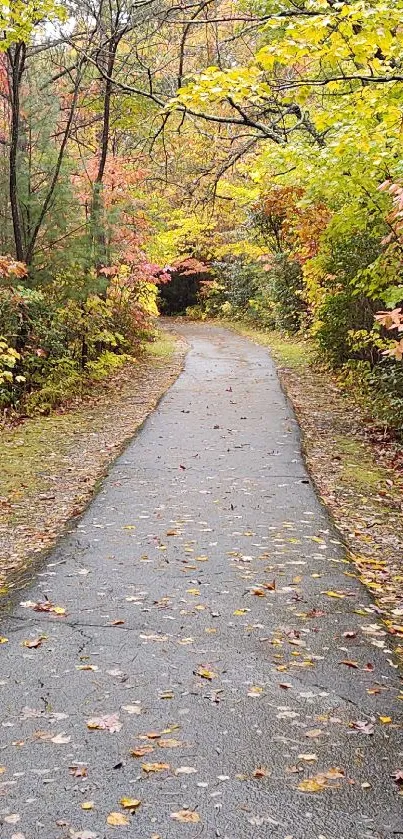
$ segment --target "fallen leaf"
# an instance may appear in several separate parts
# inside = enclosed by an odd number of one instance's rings
[[[400,785],[401,784],[403,784],[403,770],[397,770],[393,772],[391,776],[396,783]]]
[[[370,722],[357,720],[359,721],[354,721],[350,723],[350,727],[361,732],[362,733],[368,735],[374,735],[374,725]]]
[[[70,742],[71,740],[71,736],[67,736],[66,737],[65,732],[61,732],[61,733],[55,736],[50,738],[50,741],[55,744],[66,744]]]
[[[132,715],[140,715],[142,712],[141,707],[138,705],[126,705],[121,707],[129,714]]]
[[[263,693],[263,688],[259,686],[251,686],[247,694],[250,697],[255,698],[261,696]]]
[[[194,674],[200,676],[200,677],[210,681],[215,678],[217,678],[217,674],[215,672],[208,669],[204,667],[200,666],[195,672],[194,670]]]
[[[345,774],[344,770],[338,767],[332,767],[324,773],[326,778],[332,780],[343,778]]]
[[[303,760],[307,762],[313,762],[318,760],[317,755],[314,753],[310,754],[299,754],[298,757],[299,760]]]
[[[392,722],[392,718],[389,716],[379,716],[379,719],[382,724],[388,724]]]
[[[7,824],[15,825],[16,824],[20,821],[20,817],[21,818],[19,814],[9,814],[11,815],[6,815],[4,818],[4,822]]]
[[[21,602],[20,605],[25,608],[32,608],[34,611],[41,612],[53,613],[60,616],[64,616],[68,613],[65,608],[53,604],[47,600],[43,602],[37,602],[29,601]]]
[[[164,763],[154,762],[156,763],[142,763],[142,769],[147,773],[158,772],[168,770],[170,769],[170,764]]]
[[[121,806],[125,809],[129,809],[130,811],[134,811],[139,808],[141,804],[141,800],[129,797],[122,797],[119,802]]]
[[[0,636],[0,645],[5,644],[7,643],[9,639],[3,636]]]
[[[326,785],[326,778],[322,775],[318,775],[318,776],[306,779],[300,782],[297,787],[300,791],[307,792],[311,792],[315,793],[317,792],[321,792],[325,789]]]
[[[305,733],[305,737],[310,738],[315,738],[319,737],[322,733],[322,730],[320,729],[314,729],[310,730]]]
[[[87,767],[85,766],[70,766],[69,769],[70,774],[77,778],[82,778],[87,777]]]
[[[115,826],[124,826],[130,824],[129,819],[124,815],[118,812],[110,812],[106,820],[108,825]]]
[[[263,766],[260,766],[255,769],[253,773],[253,777],[256,778],[260,779],[261,778],[268,777],[271,775],[271,771],[267,769],[267,768]]]
[[[341,664],[342,664],[354,669],[358,669],[358,662],[345,659],[347,660],[342,660],[338,663]]]
[[[150,753],[154,751],[154,748],[151,746],[145,746],[139,748],[133,749],[130,753],[132,757],[139,758],[144,757],[145,755]]]
[[[87,721],[87,727],[91,730],[106,730],[112,733],[120,731],[122,727],[122,724],[119,720],[119,713],[113,713],[113,714],[98,716],[100,717],[94,717]]]
[[[32,648],[34,649],[40,647],[42,644],[43,640],[45,640],[45,636],[40,636],[34,639],[28,639],[21,642],[22,646],[26,647],[30,649]]]
[[[193,767],[185,766],[184,766],[177,768],[175,771],[175,775],[184,774],[192,774],[197,773],[197,769]]]
[[[177,812],[171,813],[171,818],[179,822],[188,823],[196,823],[200,822],[200,815],[196,812],[189,810],[184,809]]]
[[[87,801],[82,803],[81,804],[81,808],[84,810],[92,810],[94,807],[94,801]]]
[[[160,739],[157,745],[161,748],[175,748],[180,747],[184,744],[182,742],[176,739],[172,738],[167,738],[169,739]]]
[[[329,597],[343,599],[346,595],[342,593],[336,591],[328,590],[321,593],[326,595]]]

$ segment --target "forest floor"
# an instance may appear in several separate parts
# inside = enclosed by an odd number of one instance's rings
[[[2,465],[0,476],[0,597],[19,584],[25,573],[29,578],[44,551],[53,545],[70,519],[80,515],[97,488],[110,463],[121,451],[180,372],[187,349],[183,341],[164,331],[154,343],[149,344],[137,362],[125,365],[118,373],[92,388],[89,394],[77,404],[66,406],[48,416],[30,418],[3,425],[0,431],[0,458]]]
[[[289,339],[277,333],[263,332],[246,325],[230,323],[231,328],[269,349],[275,361],[282,385],[293,406],[303,434],[303,450],[307,465],[321,498],[327,507],[347,547],[361,579],[373,594],[390,633],[402,639],[401,655],[403,652],[403,447],[371,421],[368,411],[340,386],[339,380],[316,362],[313,345],[308,341]]]
[[[391,839],[400,834],[403,772],[401,680],[371,595],[361,583],[314,490],[301,454],[299,428],[266,349],[217,325],[181,323],[176,326],[190,347],[183,371],[111,470],[83,516],[50,554],[30,586],[9,598],[3,609],[1,631],[0,721],[2,736],[0,755],[0,822],[4,839],[110,839],[117,836],[165,839]]]

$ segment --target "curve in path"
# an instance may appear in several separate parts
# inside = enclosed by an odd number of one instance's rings
[[[0,817],[4,839],[90,839],[126,835],[144,839],[198,837],[229,839],[388,839],[402,832],[399,790],[390,775],[403,764],[396,669],[392,667],[387,638],[313,490],[301,456],[298,429],[266,351],[225,330],[204,325],[179,326],[191,346],[185,370],[111,471],[99,494],[77,526],[48,559],[37,579],[2,623],[2,634],[10,639],[1,648]],[[68,613],[34,611],[46,599]],[[119,802],[123,797],[142,801],[133,813]]]

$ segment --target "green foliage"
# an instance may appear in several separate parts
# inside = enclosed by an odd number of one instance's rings
[[[132,285],[124,272],[102,280],[106,287],[105,298],[95,294],[64,299],[63,283],[58,284],[57,291],[51,286],[42,291],[21,286],[0,288],[0,332],[5,336],[0,342],[0,403],[2,407],[12,406],[31,412],[38,410],[48,412],[63,401],[79,394],[88,379],[99,381],[118,370],[153,332],[151,316],[155,311],[156,286],[148,282]],[[81,284],[82,289],[88,285],[84,278]]]
[[[302,298],[302,270],[300,264],[283,254],[278,254],[274,259],[268,272],[268,294],[273,304],[273,319],[275,327],[287,332],[296,332],[300,328],[305,307]]]

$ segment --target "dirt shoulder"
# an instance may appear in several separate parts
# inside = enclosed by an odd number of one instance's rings
[[[364,409],[358,405],[350,395],[344,392],[328,371],[321,370],[314,362],[313,346],[308,342],[286,339],[276,333],[266,333],[238,324],[225,324],[256,342],[267,346],[275,360],[282,385],[293,406],[303,434],[303,448],[307,464],[321,498],[327,507],[348,549],[356,570],[346,567],[346,576],[357,575],[373,594],[376,602],[375,610],[381,613],[389,631],[402,646],[397,650],[403,654],[403,464],[402,449],[392,440],[388,440],[370,421]]]
[[[170,332],[163,331],[159,340],[152,344],[139,361],[126,365],[114,376],[100,386],[80,404],[50,416],[26,419],[15,427],[5,426],[0,430],[0,457],[2,465],[0,479],[0,596],[7,595],[12,588],[29,578],[42,553],[52,547],[63,531],[68,521],[82,512],[95,492],[109,465],[123,449],[181,371],[187,349],[185,342]]]

